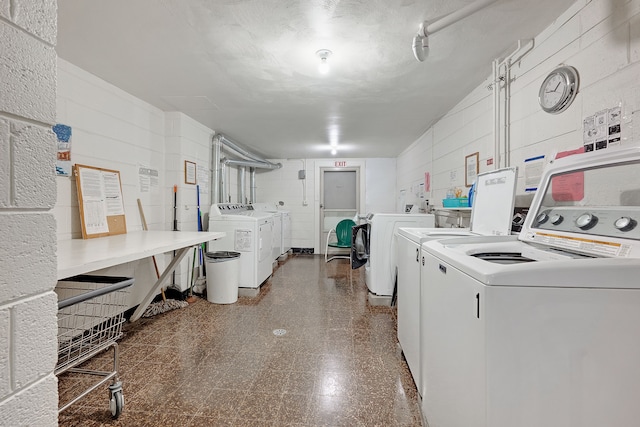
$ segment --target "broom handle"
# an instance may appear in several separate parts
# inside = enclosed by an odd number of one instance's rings
[[[148,230],[147,224],[143,209],[142,204],[140,199],[137,199],[138,206],[140,211],[141,218],[142,220],[143,230],[146,231]],[[160,277],[159,269],[157,263],[155,256],[156,255],[152,255],[152,258],[157,278],[159,279]],[[163,301],[166,302],[166,298],[163,287],[162,289],[161,287],[161,292]]]

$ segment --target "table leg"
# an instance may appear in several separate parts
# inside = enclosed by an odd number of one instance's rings
[[[130,322],[134,322],[138,320],[152,301],[165,281],[170,276],[187,253],[191,247],[184,247],[176,251],[176,254],[152,287],[149,292],[142,301],[129,320]]]

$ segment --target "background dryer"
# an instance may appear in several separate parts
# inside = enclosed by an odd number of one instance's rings
[[[403,214],[371,213],[366,216],[366,223],[354,227],[354,238],[365,244],[365,249],[357,253],[356,244],[352,245],[352,268],[365,267],[365,280],[369,293],[369,302],[373,305],[391,305],[396,282],[397,260],[397,232],[400,227],[419,227],[426,228],[435,226],[435,216],[431,214]],[[365,234],[364,239],[357,234]],[[362,253],[368,254],[363,258],[361,257]]]
[[[224,231],[227,235],[221,239],[209,242],[207,251],[236,251],[240,253],[239,296],[257,296],[260,285],[270,277],[273,271],[272,246],[272,236],[274,224],[273,213],[254,211],[248,205],[227,203],[219,203],[211,206],[209,217],[209,231]]]
[[[252,203],[253,210],[260,211],[270,212],[274,213],[275,219],[280,224],[274,224],[274,241],[276,249],[274,253],[276,259],[283,255],[288,253],[291,248],[292,235],[291,220],[291,216],[290,211],[278,209],[278,208],[275,204],[263,203]]]

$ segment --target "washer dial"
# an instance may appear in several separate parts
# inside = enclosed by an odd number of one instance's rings
[[[550,220],[553,225],[558,225],[563,222],[563,216],[559,214],[555,214],[550,217]]]
[[[629,231],[633,229],[637,225],[636,221],[629,217],[622,217],[618,219],[614,222],[614,224],[615,228],[621,231]]]
[[[536,218],[536,223],[539,225],[544,224],[549,218],[548,214],[545,212],[541,212]]]
[[[575,222],[578,227],[583,230],[587,230],[591,228],[597,224],[598,220],[596,216],[589,213],[584,213],[577,218]]]

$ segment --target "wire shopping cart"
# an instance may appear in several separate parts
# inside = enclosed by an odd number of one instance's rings
[[[125,277],[79,275],[59,281],[55,289],[58,296],[58,360],[54,374],[59,375],[66,371],[102,377],[100,381],[94,384],[79,395],[59,407],[59,413],[110,380],[112,381],[109,387],[109,406],[113,418],[118,418],[124,407],[124,399],[121,382],[118,377],[118,347],[116,342],[122,335],[122,325],[125,321],[124,313],[127,308],[127,296],[134,279]],[[113,371],[101,371],[76,367],[111,347],[113,350]]]

